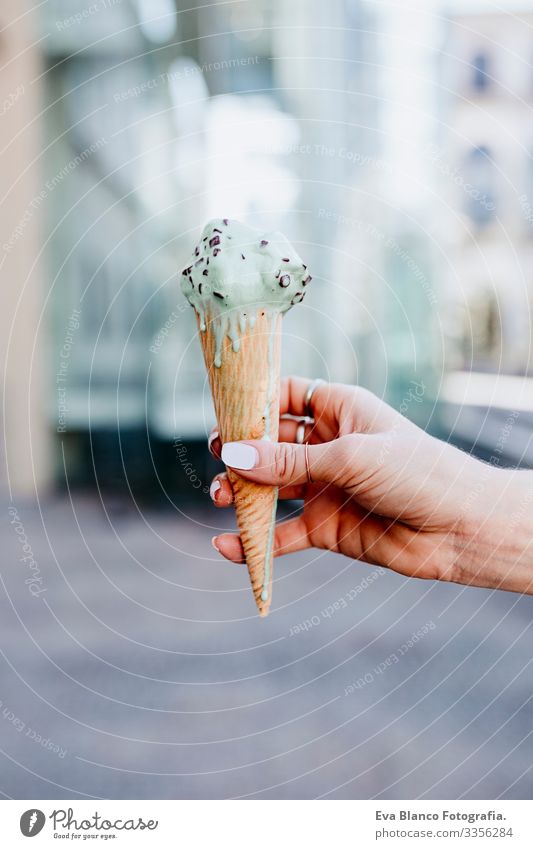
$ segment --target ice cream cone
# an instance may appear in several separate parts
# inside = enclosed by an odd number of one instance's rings
[[[280,317],[293,306],[302,302],[311,279],[305,264],[282,233],[260,231],[234,220],[214,218],[206,224],[189,262],[180,274],[180,285],[184,295],[195,310],[222,442],[264,438],[277,442],[279,425]],[[251,483],[231,469],[227,472],[233,488],[238,525],[256,603],[261,617],[267,614],[271,603],[274,527],[278,488]]]
[[[222,442],[267,438],[277,442],[279,427],[279,390],[280,380],[281,314],[259,308],[252,327],[249,320],[240,338],[238,353],[229,337],[217,341],[214,323],[206,315],[205,330],[199,331],[220,433]],[[227,471],[233,489],[237,521],[254,596],[260,616],[266,616],[270,607],[272,586],[274,525],[278,493],[276,487],[261,485],[246,480],[232,470]],[[215,366],[215,353],[219,353],[220,367]]]

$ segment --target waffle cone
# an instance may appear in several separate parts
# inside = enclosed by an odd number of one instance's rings
[[[241,336],[240,349],[237,353],[233,350],[231,340],[226,336],[222,341],[220,368],[214,365],[216,341],[213,324],[207,320],[207,329],[200,332],[200,336],[220,433],[222,442],[263,438],[267,427],[270,439],[277,442],[279,427],[279,387],[280,381],[281,315],[259,310],[254,327],[248,326]],[[227,471],[233,490],[237,521],[256,604],[261,616],[267,616],[271,600],[273,561],[273,528],[278,495],[277,487],[261,485],[246,480],[232,470]]]

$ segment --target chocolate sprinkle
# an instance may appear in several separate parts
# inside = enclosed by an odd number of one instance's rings
[[[215,247],[215,246],[220,244],[220,238],[217,234],[217,236],[213,236],[209,241],[209,247]]]
[[[200,283],[198,287],[199,294],[202,294],[202,283]]]
[[[245,255],[241,253],[241,256],[244,261],[245,259]]]
[[[290,262],[290,258],[286,257],[285,257],[281,259],[283,260],[282,261],[286,262]]]
[[[214,233],[218,233],[220,234],[223,232],[220,229],[216,228],[214,228],[213,231]]]
[[[197,245],[194,252],[195,256],[199,256],[200,251],[198,246]]]
[[[263,247],[267,246],[269,244],[268,240],[262,239],[260,242],[260,246]]]
[[[201,258],[197,260],[194,264],[196,266],[197,266],[204,262],[204,258],[202,256]]]
[[[278,271],[275,276],[277,279],[280,276],[281,270],[278,270]]]
[[[208,276],[209,271],[208,271],[207,267],[203,272],[203,276]]]
[[[311,283],[312,277],[313,276],[309,275],[304,279],[302,280],[302,284],[303,286],[307,286],[310,281]]]
[[[290,275],[286,274],[280,276],[279,283],[279,285],[283,288],[287,288],[290,284],[291,283],[291,279]]]
[[[302,301],[305,296],[305,293],[297,292],[294,296],[291,301],[291,305],[294,305]]]
[[[216,257],[221,251],[221,249],[219,248],[215,248],[213,252],[213,256]]]
[[[229,220],[226,218],[223,219],[223,224],[226,226],[228,226]]]
[[[214,291],[213,294],[213,295],[217,297],[217,298],[224,299],[224,295],[218,292]]]

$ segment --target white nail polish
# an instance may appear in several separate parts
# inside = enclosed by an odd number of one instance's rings
[[[220,551],[216,543],[217,537],[218,536],[213,536],[211,540],[212,547],[219,553],[220,553]]]
[[[212,500],[215,501],[215,496],[217,492],[221,489],[221,485],[218,479],[216,479],[212,481],[209,492]]]
[[[258,453],[254,447],[244,443],[233,442],[223,444],[222,451],[222,459],[225,464],[233,468],[245,470],[253,469],[258,460]]]
[[[213,442],[219,437],[219,435],[218,431],[213,431],[210,435],[208,439],[208,450],[211,451],[211,447]]]

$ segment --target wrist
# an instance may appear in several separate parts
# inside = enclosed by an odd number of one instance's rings
[[[455,580],[464,584],[533,594],[533,471],[517,470],[505,470],[476,463],[478,468],[474,484],[469,487],[455,536],[456,542]]]

